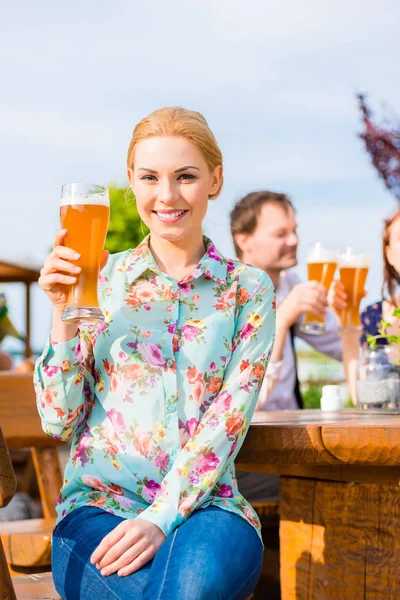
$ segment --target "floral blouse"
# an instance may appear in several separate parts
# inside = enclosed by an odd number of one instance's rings
[[[159,271],[146,239],[135,249],[112,255],[99,277],[99,293],[106,320],[103,324],[81,326],[77,337],[68,342],[48,343],[36,364],[35,381],[38,408],[45,433],[64,442],[72,438],[72,446],[57,507],[58,521],[79,506],[96,506],[122,517],[147,519],[161,528],[167,536],[196,510],[211,505],[230,511],[246,519],[259,531],[260,525],[256,514],[237,489],[234,462],[248,429],[273,343],[275,324],[275,304],[273,284],[262,270],[223,258],[209,239],[205,238],[206,253],[192,273],[180,282]]]

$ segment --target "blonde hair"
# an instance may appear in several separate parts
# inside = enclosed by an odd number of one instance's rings
[[[156,136],[172,136],[183,137],[191,142],[199,149],[207,163],[210,172],[213,172],[215,168],[223,163],[222,153],[210,128],[205,118],[201,113],[179,107],[165,107],[155,111],[140,121],[135,127],[129,147],[127,157],[127,167],[132,170],[134,166],[134,150],[137,143],[143,140]],[[221,181],[221,185],[218,191],[209,197],[214,200],[221,192],[223,181]]]

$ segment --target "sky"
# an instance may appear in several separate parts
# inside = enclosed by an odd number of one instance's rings
[[[222,252],[233,256],[228,224],[232,204],[251,190],[266,189],[288,193],[297,208],[300,239],[299,274],[305,277],[305,258],[309,245],[317,241],[343,247],[350,244],[371,253],[367,303],[379,298],[381,279],[380,241],[383,218],[395,211],[398,205],[379,179],[358,136],[363,129],[355,95],[359,91],[367,92],[370,104],[378,111],[383,100],[400,113],[400,80],[398,76],[398,29],[400,5],[396,0],[334,0],[280,1],[205,0],[195,3],[181,0],[142,2],[134,0],[71,0],[67,3],[20,1],[2,4],[0,11],[0,258],[43,263],[57,228],[61,184],[72,181],[92,181],[99,184],[125,183],[125,158],[133,128],[140,119],[160,106],[179,105],[204,113],[224,153],[225,184],[222,196],[210,204],[204,227]],[[36,348],[43,346],[50,326],[50,306],[40,289],[33,290],[33,343]],[[24,296],[20,285],[1,286],[8,296],[12,320],[23,330]]]

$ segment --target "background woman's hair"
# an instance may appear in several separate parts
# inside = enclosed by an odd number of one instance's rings
[[[400,208],[392,217],[384,221],[384,227],[382,241],[383,262],[384,266],[383,277],[382,294],[383,298],[388,297],[394,306],[397,306],[397,303],[395,294],[397,285],[400,285],[400,275],[396,270],[389,262],[387,256],[387,248],[390,242],[391,227],[394,221],[400,217]]]
[[[129,147],[127,158],[127,164],[128,168],[133,170],[134,162],[134,150],[137,143],[143,140],[156,136],[172,136],[183,137],[190,141],[199,149],[206,161],[210,171],[213,172],[216,167],[223,164],[222,154],[214,135],[208,125],[207,121],[201,113],[179,107],[165,107],[155,111],[140,121],[135,127]],[[221,193],[222,183],[218,191],[209,197],[213,200]]]
[[[291,210],[295,211],[293,204],[287,195],[283,193],[278,193],[266,190],[253,192],[248,194],[236,203],[230,214],[230,222],[231,232],[236,254],[240,260],[242,256],[242,252],[235,239],[235,234],[240,233],[252,234],[257,227],[259,216],[263,206],[267,204],[273,204],[282,208],[286,213]]]

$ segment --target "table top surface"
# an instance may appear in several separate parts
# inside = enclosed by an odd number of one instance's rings
[[[338,412],[323,412],[319,410],[277,411],[256,413],[238,458],[240,464],[300,465],[315,466],[344,465],[400,467],[400,410],[397,414],[380,411],[360,411],[349,409]]]

